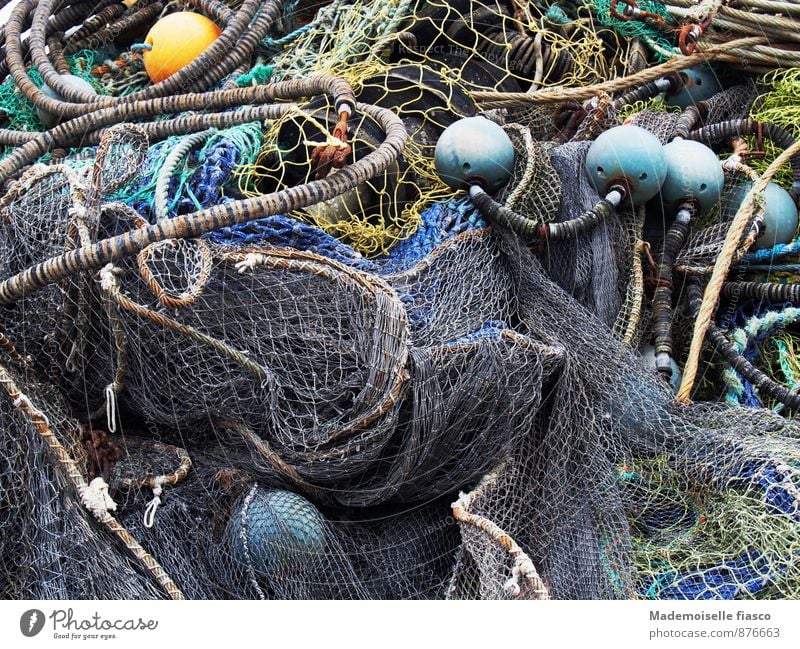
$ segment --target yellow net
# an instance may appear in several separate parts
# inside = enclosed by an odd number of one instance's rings
[[[407,1],[345,3],[338,0],[321,9],[311,23],[297,30],[273,59],[273,80],[305,76],[311,73],[333,73],[351,82],[360,101],[390,108],[401,117],[412,137],[401,159],[390,172],[334,200],[291,214],[344,241],[369,258],[387,253],[397,242],[407,238],[420,226],[422,209],[455,194],[436,177],[432,153],[439,133],[457,118],[473,114],[476,109],[468,94],[473,91],[502,90],[517,91],[549,86],[580,86],[608,78],[625,66],[629,48],[612,30],[599,27],[588,9],[579,9],[576,19],[565,19],[561,24],[529,3],[520,4],[512,15],[501,2],[471,2],[467,12],[460,2],[433,1],[419,6]],[[326,138],[336,120],[329,105],[305,105],[272,123],[265,136],[265,143],[255,164],[239,169],[239,188],[248,196],[313,179],[309,162],[312,149]],[[371,117],[361,115],[351,127],[354,160],[372,150],[381,136]]]

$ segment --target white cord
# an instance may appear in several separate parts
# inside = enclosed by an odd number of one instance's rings
[[[148,504],[145,510],[144,517],[144,524],[146,528],[153,528],[156,511],[162,502],[160,497],[163,492],[163,488],[162,486],[165,479],[164,476],[155,477],[155,483],[152,491],[154,496],[152,500]]]
[[[116,413],[117,407],[116,392],[113,384],[108,384],[105,389],[106,405],[107,422],[108,432],[114,434],[116,431]]]

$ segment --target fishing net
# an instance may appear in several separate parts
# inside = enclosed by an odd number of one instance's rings
[[[457,119],[475,114],[475,106],[462,87],[430,67],[406,65],[374,66],[371,76],[361,79],[354,89],[357,99],[373,105],[389,107],[401,118],[410,136],[402,158],[388,173],[336,198],[290,214],[336,237],[369,258],[388,253],[393,246],[410,236],[420,226],[422,210],[432,202],[449,198],[454,193],[437,178],[432,161],[435,144],[439,134]],[[316,101],[289,112],[275,122],[267,133],[258,159],[250,166],[239,167],[239,186],[244,187],[243,196],[251,196],[312,179],[313,173],[309,165],[308,146],[324,140],[338,117],[330,101]],[[357,159],[374,150],[382,136],[380,125],[368,115],[363,115],[355,125],[357,136],[350,141],[353,159]],[[448,106],[443,110],[436,106]]]
[[[774,94],[761,96],[752,80],[736,79],[699,108],[675,111],[660,96],[696,58],[676,53],[676,37],[655,24],[610,17],[610,3],[376,2],[334,0],[321,6],[292,2],[186,3],[224,26],[221,46],[174,81],[150,84],[141,66],[145,28],[179,5],[94,6],[29,0],[15,9],[3,35],[9,75],[0,88],[3,111],[0,216],[0,593],[9,598],[517,599],[574,598],[727,599],[800,597],[800,434],[791,397],[768,386],[798,384],[794,289],[747,289],[740,304],[724,286],[706,337],[717,353],[706,353],[695,381],[695,403],[684,403],[637,350],[655,342],[660,315],[654,300],[669,222],[658,204],[626,205],[573,238],[531,241],[513,234],[436,176],[433,151],[443,131],[461,118],[482,114],[505,130],[516,154],[508,183],[494,198],[539,228],[564,226],[601,199],[583,168],[594,138],[624,121],[645,128],[666,144],[678,134],[709,144],[726,160],[726,194],[777,171],[746,156],[766,141],[783,152],[794,147],[791,118],[773,119],[775,93],[791,94],[792,75],[767,77]],[[690,365],[701,297],[745,208],[726,206],[698,217],[674,263],[671,302],[674,357],[683,370]],[[734,245],[732,278],[755,280],[759,265],[792,250],[749,251],[764,221],[757,201]],[[44,100],[37,88],[67,71],[90,80],[100,99]],[[62,124],[44,133],[34,117],[45,108],[62,111]],[[639,40],[668,62],[651,71]],[[675,4],[641,3],[664,20]],[[715,53],[727,61],[739,42]]]

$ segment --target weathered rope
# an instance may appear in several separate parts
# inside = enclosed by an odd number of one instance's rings
[[[727,60],[731,58],[730,52],[736,48],[751,48],[768,41],[762,37],[748,37],[722,44],[712,46],[692,55],[673,59],[662,64],[645,69],[638,73],[590,86],[578,88],[541,89],[531,93],[507,92],[472,92],[471,96],[485,108],[497,108],[518,105],[523,106],[542,103],[555,103],[571,100],[583,100],[592,98],[604,92],[608,94],[624,91],[706,62],[715,59]]]
[[[79,272],[101,268],[111,262],[137,254],[152,243],[172,238],[194,238],[217,229],[270,215],[281,214],[333,198],[380,174],[394,162],[403,150],[408,134],[402,121],[389,110],[358,103],[358,109],[369,114],[379,122],[386,132],[386,138],[377,149],[326,178],[274,193],[218,205],[208,209],[177,217],[84,247],[73,250],[38,264],[0,283],[0,303],[10,303],[30,292]],[[6,161],[0,162],[0,169]]]
[[[694,327],[693,334],[680,388],[677,395],[677,402],[689,403],[698,371],[703,342],[713,319],[721,291],[740,241],[755,211],[755,196],[761,194],[780,167],[800,152],[800,142],[795,142],[778,156],[748,192],[732,221],[727,233],[722,249],[717,258],[711,278],[706,288]]]
[[[260,39],[264,37],[280,14],[280,3],[276,0],[268,0],[262,5],[261,0],[245,0],[231,21],[206,51],[181,70],[163,81],[137,92],[121,97],[113,97],[89,94],[66,84],[51,64],[46,53],[46,23],[57,0],[22,0],[12,13],[7,23],[6,36],[7,59],[9,70],[21,92],[37,107],[59,115],[73,117],[105,107],[179,93],[189,94],[208,89],[244,62],[253,52]],[[46,96],[32,83],[25,68],[20,41],[20,35],[24,18],[32,9],[34,13],[30,35],[30,55],[46,84],[66,101],[57,100]]]
[[[4,182],[24,166],[31,163],[55,146],[67,144],[83,137],[89,132],[126,121],[167,114],[201,110],[220,110],[244,106],[239,111],[249,115],[245,121],[253,121],[259,118],[251,112],[256,107],[280,100],[294,100],[326,94],[332,97],[338,113],[345,106],[353,106],[355,101],[351,87],[347,82],[331,75],[316,75],[305,79],[285,81],[269,85],[173,96],[139,101],[96,110],[61,124],[48,131],[32,135],[16,131],[0,130],[0,143],[22,145],[0,162],[0,183]],[[189,115],[174,119],[173,123],[187,129],[192,125],[199,125],[198,131],[209,127],[201,115]],[[290,109],[284,105],[271,107],[270,115],[276,117]]]
[[[210,278],[213,264],[213,257],[208,245],[204,239],[182,241],[168,240],[153,244],[144,249],[137,257],[137,264],[141,277],[147,284],[149,289],[166,308],[182,308],[192,305],[204,290]],[[160,248],[176,246],[182,243],[186,245],[191,245],[196,247],[200,259],[198,272],[191,286],[178,295],[174,295],[166,291],[158,281],[148,264],[150,256]]]
[[[0,384],[15,406],[19,410],[27,417],[51,452],[57,466],[66,476],[80,499],[84,502],[83,494],[90,488],[74,461],[51,429],[47,418],[42,411],[36,408],[27,396],[23,394],[6,368],[0,363]],[[172,600],[184,600],[183,594],[163,568],[108,511],[96,507],[92,512],[95,518],[117,538],[121,541],[131,554],[156,581]]]
[[[469,511],[475,499],[479,497],[484,489],[497,480],[497,474],[493,473],[484,477],[475,489],[468,493],[460,493],[458,500],[452,504],[453,517],[462,524],[470,526],[483,533],[494,543],[507,553],[513,559],[512,576],[505,585],[507,592],[514,597],[518,597],[532,590],[536,600],[549,600],[549,591],[538,573],[534,564],[530,558],[514,540],[494,522]]]

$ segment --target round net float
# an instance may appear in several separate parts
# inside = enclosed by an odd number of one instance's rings
[[[710,66],[697,66],[678,73],[683,83],[681,87],[677,88],[675,92],[666,96],[665,105],[685,109],[689,106],[711,98],[722,90],[718,77]]]
[[[621,185],[625,187],[628,199],[635,205],[640,205],[657,194],[666,176],[667,167],[662,144],[652,133],[638,126],[625,125],[612,128],[598,136],[587,152],[585,167],[596,190],[602,196],[606,195],[614,185]]]
[[[752,247],[753,250],[769,249],[781,244],[787,244],[794,240],[798,225],[798,211],[796,205],[788,192],[777,184],[771,182],[766,185],[764,193],[764,211],[763,218],[764,230]],[[723,204],[723,210],[730,218],[734,215],[752,187],[752,183],[744,183],[733,189],[725,198]]]
[[[72,88],[82,92],[88,92],[92,94],[97,94],[96,91],[90,83],[84,79],[75,75],[69,74],[63,74],[60,78]],[[55,127],[61,119],[61,116],[37,107],[37,116],[43,125],[49,129]],[[65,99],[45,84],[40,88],[44,94],[51,98],[62,101]]]
[[[509,137],[500,126],[484,117],[478,116],[460,119],[444,130],[436,145],[434,157],[436,171],[440,178],[454,190],[463,189],[471,185],[481,185],[488,193],[495,193],[507,183],[513,170],[514,156],[513,145]]]
[[[256,485],[249,491],[240,508],[233,511],[228,526],[228,536],[232,553],[237,560],[258,574],[271,574],[297,570],[323,552],[325,545],[325,522],[320,512],[305,498],[289,491],[265,489]]]
[[[144,65],[147,73],[153,83],[161,82],[185,67],[203,53],[221,34],[220,28],[210,19],[202,15],[191,12],[177,12],[168,15],[158,21],[149,31],[144,41],[146,46],[143,56]]]
[[[720,163],[714,151],[702,143],[690,140],[677,139],[663,146],[667,169],[667,173],[660,191],[666,214],[680,209],[682,204],[691,203],[697,211],[707,212],[718,202],[724,185],[724,174]]]
[[[660,280],[653,297],[653,321],[655,345],[653,349],[653,365],[671,384],[676,391],[680,375],[672,357],[673,350],[672,333],[673,312],[672,308],[673,298],[672,294],[673,266],[688,236],[692,218],[701,212],[706,212],[718,202],[724,183],[724,173],[715,153],[702,143],[677,138],[662,148],[667,172],[660,191],[665,214],[675,214],[675,218],[665,234],[658,270]]]

